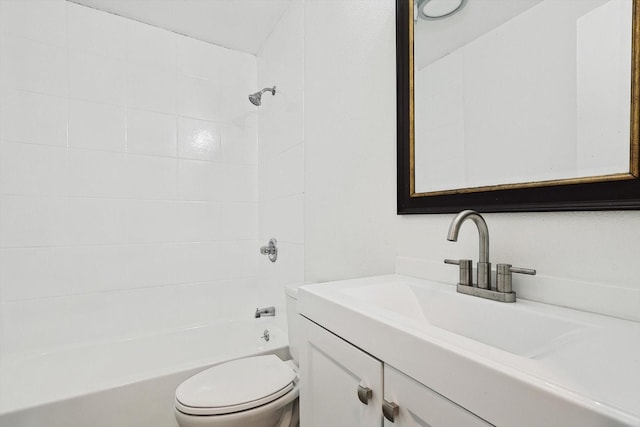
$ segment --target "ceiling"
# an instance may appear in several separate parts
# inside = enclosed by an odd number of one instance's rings
[[[71,0],[71,1],[152,25],[235,50],[255,54],[273,30],[293,0]]]
[[[441,58],[506,22],[542,1],[538,0],[468,0],[466,6],[453,16],[444,19],[431,21],[419,19],[414,28],[415,52],[415,66],[420,69],[436,60]]]

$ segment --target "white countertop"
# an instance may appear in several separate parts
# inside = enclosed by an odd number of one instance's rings
[[[388,275],[302,286],[299,290],[298,311],[303,315],[386,363],[405,373],[495,425],[514,426],[640,426],[640,323],[522,300],[498,307],[501,303],[456,293],[452,285],[398,275]],[[502,313],[494,321],[506,323],[514,313],[512,326],[525,342],[509,351],[474,340],[434,325],[429,319],[429,313],[422,315],[419,307],[408,303],[407,295],[389,298],[382,302],[366,297],[368,289],[373,295],[376,287],[384,286],[401,294],[417,293],[422,289],[464,304],[455,307],[473,308],[461,316],[464,321],[492,323],[494,313]],[[518,325],[518,315],[523,313],[567,322],[578,326],[574,332],[563,335],[545,347],[538,336],[535,351],[528,350],[526,338],[536,339],[534,328]]]

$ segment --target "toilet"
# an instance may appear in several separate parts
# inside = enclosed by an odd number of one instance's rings
[[[176,389],[174,414],[180,427],[295,427],[299,425],[298,404],[299,390],[297,368],[298,361],[297,290],[294,286],[286,289],[286,298],[290,353],[293,360],[283,361],[275,355],[255,356],[223,363],[196,374],[185,381]]]

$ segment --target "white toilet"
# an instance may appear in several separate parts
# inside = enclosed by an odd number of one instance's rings
[[[264,355],[235,360],[218,365],[201,372],[184,381],[176,390],[175,399],[175,417],[180,427],[298,427],[298,397],[299,391],[297,369],[298,358],[297,293],[296,288],[288,287],[286,297],[290,353],[293,359],[285,362],[274,355]]]

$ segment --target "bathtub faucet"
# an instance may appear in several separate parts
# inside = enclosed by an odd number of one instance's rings
[[[275,307],[271,306],[271,307],[262,308],[262,309],[257,308],[255,312],[255,318],[259,318],[265,316],[275,316]]]

